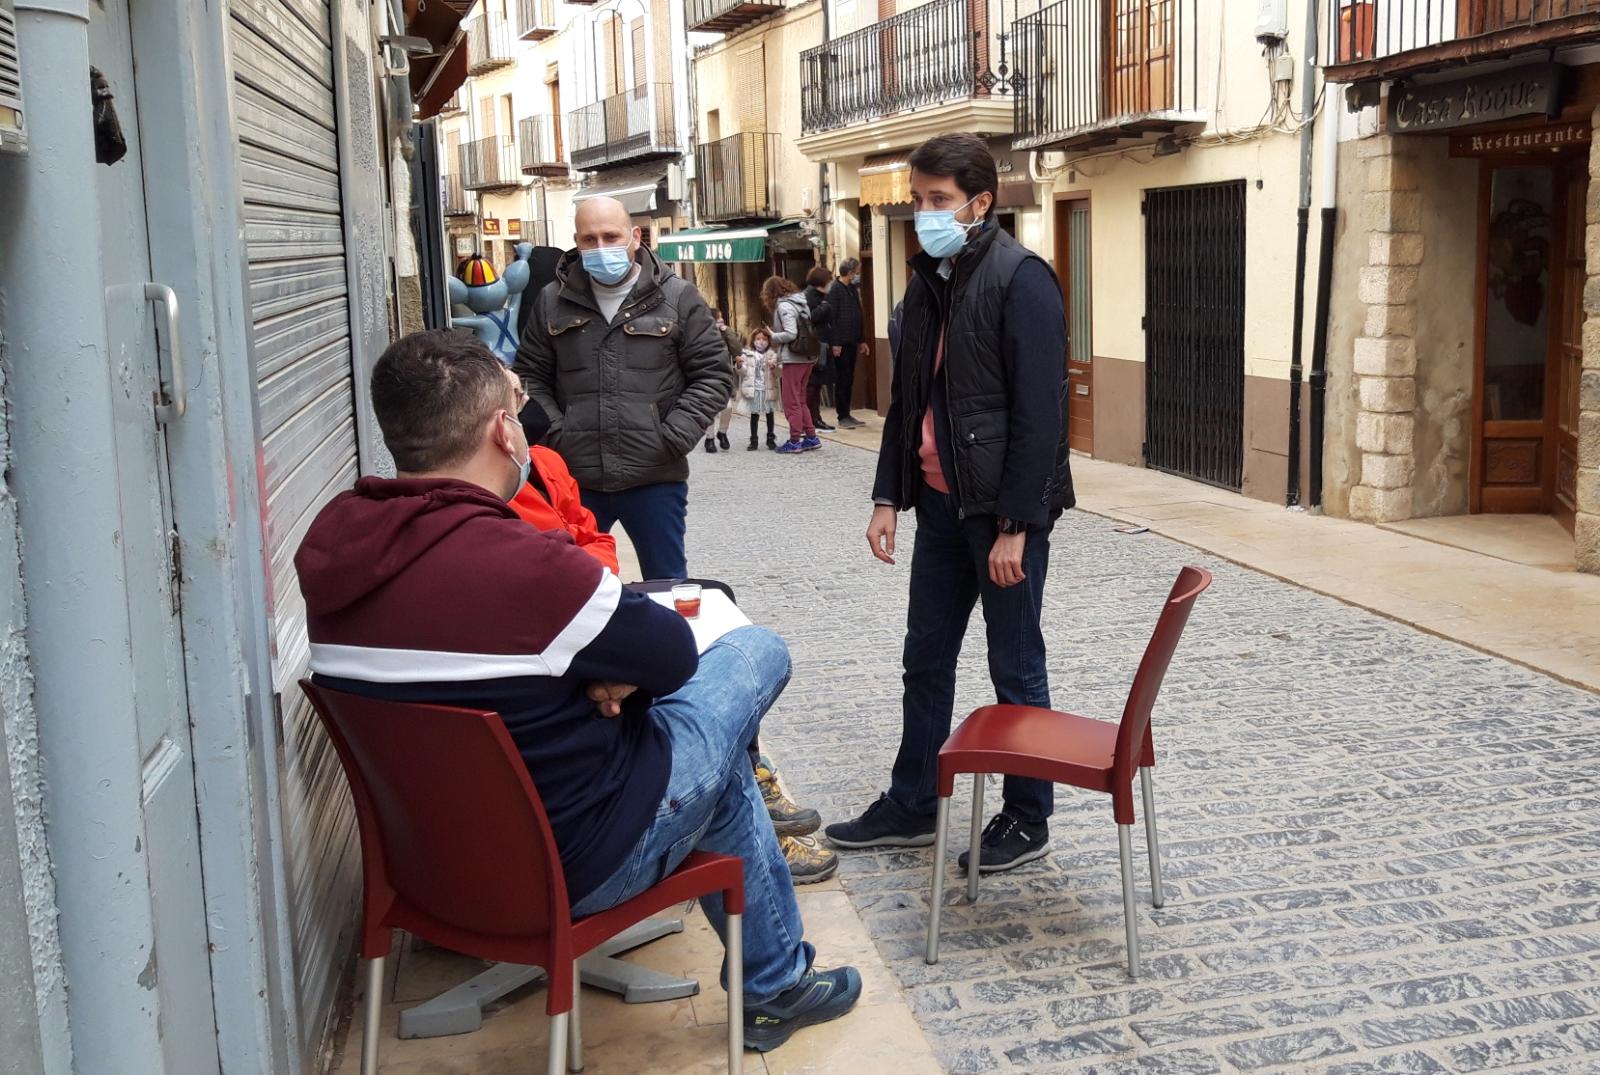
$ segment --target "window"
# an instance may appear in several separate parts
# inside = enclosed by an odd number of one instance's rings
[[[633,85],[636,90],[642,90],[646,83],[647,60],[646,55],[645,30],[643,18],[632,21],[630,28],[633,71]]]

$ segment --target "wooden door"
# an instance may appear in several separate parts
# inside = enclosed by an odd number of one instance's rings
[[[1055,266],[1062,291],[1067,324],[1066,358],[1069,398],[1069,445],[1072,450],[1089,454],[1093,453],[1092,298],[1090,263],[1090,201],[1088,196],[1057,200],[1055,216]]]
[[[1173,106],[1173,0],[1114,0],[1114,7],[1108,27],[1110,56],[1107,115],[1159,111]]]
[[[1566,356],[1579,356],[1584,268],[1582,185],[1572,173],[1579,165],[1489,161],[1483,167],[1480,206],[1480,275],[1476,378],[1477,413],[1471,505],[1474,511],[1497,513],[1556,512],[1560,406]],[[1568,212],[1576,214],[1576,235]]]
[[[1589,180],[1587,156],[1575,156],[1563,167],[1565,233],[1562,252],[1561,318],[1553,355],[1555,366],[1552,373],[1554,483],[1552,512],[1570,532],[1575,526],[1577,492],[1579,394],[1583,360],[1581,332],[1584,324],[1583,293],[1587,278],[1585,237],[1586,223],[1586,199]]]

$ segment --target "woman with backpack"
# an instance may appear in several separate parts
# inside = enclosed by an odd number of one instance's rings
[[[807,389],[819,349],[817,337],[811,326],[808,306],[804,297],[794,283],[780,276],[771,276],[762,286],[762,303],[772,320],[771,339],[778,350],[783,408],[789,427],[789,441],[776,449],[781,454],[796,454],[821,448],[807,398]]]

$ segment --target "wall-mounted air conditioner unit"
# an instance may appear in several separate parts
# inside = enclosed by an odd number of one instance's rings
[[[18,35],[12,0],[0,0],[0,152],[24,153],[28,149],[23,106]]]

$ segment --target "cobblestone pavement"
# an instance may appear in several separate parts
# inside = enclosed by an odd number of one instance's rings
[[[1156,710],[1157,798],[1168,896],[1164,910],[1150,907],[1140,828],[1135,830],[1145,976],[1126,977],[1115,830],[1106,798],[1060,787],[1048,860],[984,881],[977,905],[947,908],[941,964],[922,963],[931,850],[843,853],[842,882],[944,1062],[953,1072],[1201,1073],[1245,1071],[1427,1074],[1484,1070],[1600,1073],[1600,697],[1155,537],[1117,535],[1109,522],[1075,511],[1057,526],[1045,606],[1055,705],[1114,720],[1165,593],[1181,564],[1198,561],[1217,577],[1198,604]],[[858,812],[884,787],[899,733],[899,665],[912,527],[902,515],[899,567],[872,562],[863,537],[874,454],[835,445],[805,457],[781,460],[767,452],[697,455],[691,487],[691,569],[737,583],[742,606],[791,640],[796,676],[762,732],[796,796],[834,820]],[[977,616],[959,670],[958,715],[990,700]],[[957,791],[951,831],[963,841],[970,793]]]

